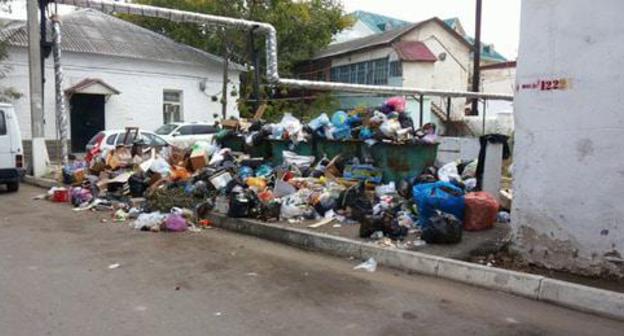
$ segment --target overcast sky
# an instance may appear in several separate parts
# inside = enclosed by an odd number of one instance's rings
[[[474,29],[476,0],[342,0],[347,12],[352,12],[356,10],[363,10],[397,18],[408,21],[417,22],[437,15],[442,19],[458,17],[468,34],[474,36]],[[520,0],[483,0],[482,41],[494,44],[495,49],[510,59],[515,59],[517,55],[519,36],[520,14]]]
[[[476,0],[342,0],[346,11],[351,12],[358,10],[363,10],[402,19],[407,21],[416,22],[437,16],[443,19],[454,17],[459,17],[465,29],[470,35],[474,35],[475,7]],[[483,0],[482,38],[484,42],[493,43],[497,51],[510,59],[516,59],[517,53],[519,36],[520,4],[521,0]],[[15,0],[12,17],[25,18],[25,0]]]

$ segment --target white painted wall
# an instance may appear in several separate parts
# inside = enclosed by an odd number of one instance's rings
[[[221,114],[221,103],[211,101],[211,95],[221,92],[222,80],[222,66],[217,63],[205,66],[141,60],[126,58],[64,52],[62,61],[65,72],[64,88],[67,88],[86,78],[98,78],[120,91],[120,95],[111,96],[106,103],[105,120],[107,129],[123,128],[127,126],[136,126],[150,130],[158,128],[163,122],[162,109],[164,89],[183,90],[183,116],[185,121],[212,121],[215,113]],[[9,47],[9,59],[2,63],[12,67],[6,78],[0,81],[1,85],[14,87],[25,96],[14,102],[24,140],[31,138],[27,50],[23,48]],[[56,139],[55,118],[55,104],[53,64],[51,58],[46,61],[45,114],[46,121],[45,136],[49,139]],[[237,97],[228,96],[231,102],[228,106],[228,116],[239,116],[236,101]],[[239,71],[230,71],[230,81],[239,87]],[[199,84],[202,79],[207,79],[207,88],[205,92],[200,91]]]
[[[624,153],[622,146],[624,131],[624,94],[624,21],[620,19],[624,9],[624,0],[602,0],[599,4],[583,0],[525,0],[522,4],[522,16],[518,71],[518,83],[522,85],[545,79],[565,78],[572,82],[568,90],[546,91],[521,88],[516,95],[515,118],[516,129],[514,161],[514,192],[512,222],[515,247],[532,261],[551,267],[593,274],[606,270],[624,276],[622,257],[624,253]]]
[[[445,164],[454,161],[460,160],[465,161],[478,159],[478,155],[480,150],[479,138],[459,137],[448,137],[442,136],[437,139],[440,143],[438,150],[437,160],[442,164]]]
[[[430,22],[402,37],[402,40],[421,41],[429,48],[436,57],[445,52],[447,56],[444,61],[438,60],[434,65],[434,73],[432,86],[429,88],[443,90],[458,90],[465,91],[467,88],[471,65],[470,51],[468,47],[456,39],[445,29],[435,22]],[[456,120],[462,118],[465,104],[465,99],[452,99],[452,105],[451,118]],[[434,98],[431,100],[440,107],[446,106],[443,98]]]
[[[403,87],[433,88],[433,84],[435,75],[435,63],[431,62],[402,62],[403,70]]]

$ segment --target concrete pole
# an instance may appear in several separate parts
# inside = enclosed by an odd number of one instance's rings
[[[488,142],[486,145],[486,152],[485,156],[482,187],[482,191],[488,192],[498,200],[500,201],[500,194],[502,174],[503,152],[503,144],[497,143],[492,143]]]
[[[30,90],[31,118],[31,128],[32,150],[31,162],[34,176],[41,176],[46,174],[48,157],[45,144],[44,123],[43,98],[42,73],[43,65],[41,59],[40,34],[38,16],[38,4],[36,0],[29,0],[27,3],[27,22],[29,46],[29,76],[30,80],[29,85]]]

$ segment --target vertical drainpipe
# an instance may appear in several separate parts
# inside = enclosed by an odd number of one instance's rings
[[[475,41],[474,45],[473,58],[473,71],[472,92],[480,92],[480,74],[481,52],[481,28],[482,6],[482,0],[476,0]],[[478,115],[478,99],[473,97],[472,102],[472,106],[471,108],[473,115]]]
[[[68,162],[68,120],[66,106],[65,95],[63,91],[63,69],[61,63],[61,28],[59,19],[56,15],[51,18],[53,26],[53,55],[55,76],[56,112],[57,124],[59,128],[61,147],[61,159],[63,166]]]

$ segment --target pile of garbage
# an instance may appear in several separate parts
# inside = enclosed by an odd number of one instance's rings
[[[357,109],[349,113],[342,111],[337,111],[330,117],[325,113],[305,124],[287,113],[279,124],[269,125],[268,131],[271,132],[271,139],[289,139],[295,143],[309,139],[313,137],[322,139],[339,140],[361,140],[372,144],[377,141],[382,141],[400,143],[436,143],[436,126],[430,123],[425,125],[420,129],[416,129],[412,120],[406,111],[406,100],[402,97],[394,97],[387,100],[382,106],[375,109]]]
[[[136,143],[93,154],[88,161],[72,160],[62,168],[62,177],[65,187],[51,189],[46,198],[58,202],[71,202],[77,210],[110,211],[115,222],[127,222],[135,230],[180,232],[210,226],[213,214],[226,215],[233,218],[251,218],[264,221],[312,222],[311,227],[316,228],[335,221],[349,226],[359,224],[359,237],[383,241],[402,241],[410,234],[428,243],[452,244],[461,241],[463,230],[483,230],[492,227],[498,216],[499,204],[492,195],[475,191],[477,161],[450,163],[439,168],[431,167],[414,173],[411,178],[384,183],[380,169],[371,162],[361,163],[358,158],[348,158],[341,156],[317,158],[287,150],[282,152],[283,161],[275,165],[265,157],[258,157],[228,148],[224,140],[233,134],[243,137],[247,146],[253,147],[264,139],[286,139],[294,144],[318,137],[333,139],[360,139],[368,141],[435,142],[435,125],[416,131],[405,112],[405,100],[394,98],[387,101],[379,110],[357,113],[335,112],[331,118],[324,114],[305,124],[287,113],[279,123],[265,123],[261,121],[232,120],[224,121],[223,128],[212,143],[200,141],[185,149],[168,146],[159,150]]]

